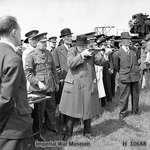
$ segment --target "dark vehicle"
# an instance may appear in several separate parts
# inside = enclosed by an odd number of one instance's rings
[[[129,19],[129,24],[130,32],[134,34],[139,34],[137,35],[141,38],[144,38],[150,31],[150,18],[147,16],[150,16],[142,13],[139,13],[137,14],[132,15],[132,19],[130,21]]]

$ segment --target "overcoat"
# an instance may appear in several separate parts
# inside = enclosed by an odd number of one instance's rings
[[[26,79],[24,73],[22,62],[21,58],[15,53],[12,47],[7,44],[3,43],[0,43],[0,138],[13,139],[17,139],[24,138],[31,135],[32,133],[32,125],[33,121],[31,117],[31,109],[28,103],[27,98]]]
[[[95,58],[95,62],[101,62],[100,59],[102,59],[100,56],[98,61],[94,56],[86,59],[84,60],[79,52],[76,47],[74,47],[69,49],[67,59],[67,64],[69,68],[65,81],[61,99],[60,103],[59,108],[62,113],[63,114],[76,118],[81,118],[84,120],[93,118],[95,115],[99,114],[99,104],[98,95],[97,82],[94,64],[94,58]],[[103,63],[99,63],[100,66]]]

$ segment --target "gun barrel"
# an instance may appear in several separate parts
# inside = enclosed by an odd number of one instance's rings
[[[92,48],[94,49],[89,49],[89,51],[97,51],[97,52],[101,51],[105,51],[105,49],[101,49],[95,48],[97,49]]]

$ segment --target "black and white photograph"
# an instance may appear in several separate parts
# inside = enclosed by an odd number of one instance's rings
[[[0,0],[0,150],[150,150],[150,0],[44,0]]]

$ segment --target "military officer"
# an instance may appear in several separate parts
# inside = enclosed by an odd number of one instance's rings
[[[37,46],[34,51],[30,52],[27,56],[25,62],[25,71],[27,79],[30,83],[30,85],[29,90],[34,93],[43,93],[49,96],[51,96],[51,99],[47,100],[46,101],[46,107],[43,101],[43,104],[39,106],[41,111],[41,118],[43,118],[45,112],[46,115],[45,118],[45,125],[46,129],[53,131],[57,133],[58,133],[58,131],[56,127],[56,123],[55,112],[56,108],[55,103],[55,94],[54,94],[59,88],[59,82],[56,71],[55,65],[52,57],[51,52],[46,49],[47,47],[47,40],[48,42],[47,36],[46,38],[47,33],[41,33],[34,37],[33,40],[35,40]],[[42,121],[41,126],[42,128],[43,119],[40,121]]]
[[[39,33],[39,31],[37,30],[32,30],[28,32],[25,34],[25,37],[27,37],[24,42],[24,43],[28,43],[28,48],[24,50],[22,55],[23,65],[25,64],[25,59],[28,53],[32,51],[33,51],[36,46],[35,40],[32,39],[33,37]]]
[[[51,51],[52,53],[55,48],[56,48],[57,38],[56,36],[53,36],[49,38],[48,43],[48,48],[47,49]]]
[[[25,59],[28,53],[29,53],[34,50],[34,49],[36,46],[35,40],[32,39],[33,37],[39,33],[39,31],[37,30],[32,30],[28,32],[25,34],[25,37],[27,37],[24,42],[27,43],[28,43],[28,47],[23,51],[22,55],[23,67],[25,66]],[[27,81],[27,91],[29,91],[29,87],[30,85],[29,81]]]

